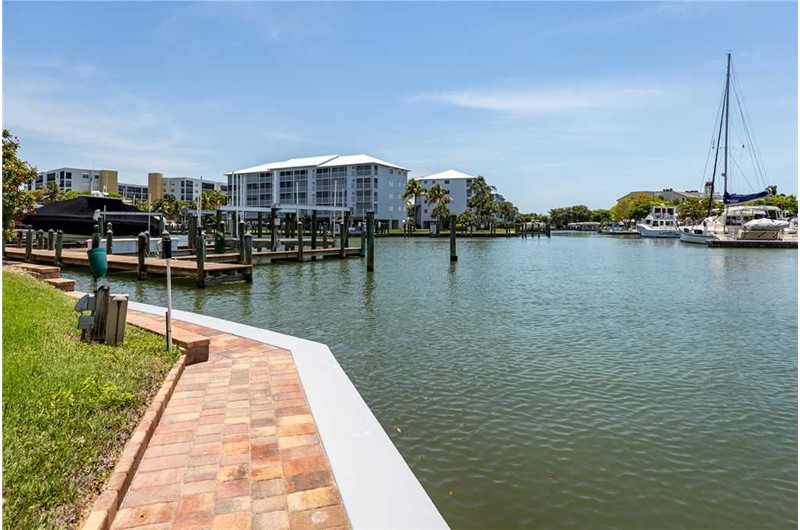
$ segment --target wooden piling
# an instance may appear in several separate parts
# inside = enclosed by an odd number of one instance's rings
[[[346,240],[344,234],[346,230],[346,226],[343,220],[340,224],[340,258],[346,258]]]
[[[42,229],[37,230],[37,248],[39,249],[43,249],[45,248],[44,237],[44,233]]]
[[[140,233],[137,238],[137,254],[138,258],[137,267],[137,279],[142,280],[147,279],[147,268],[145,259],[148,251],[148,239],[146,233]]]
[[[95,224],[93,228],[92,239],[92,248],[99,248],[100,244],[100,229],[98,224]]]
[[[196,286],[199,288],[205,288],[205,256],[206,252],[205,245],[205,239],[202,231],[202,227],[197,227],[196,233],[195,244],[197,250],[196,253],[197,273],[196,280]]]
[[[63,230],[58,230],[55,237],[54,253],[55,259],[55,265],[61,265],[61,258],[63,247]]]
[[[456,215],[450,215],[450,261],[455,263],[458,259],[456,249]]]
[[[344,238],[344,246],[347,247],[349,242],[349,233],[350,221],[351,215],[349,211],[344,212],[343,219],[344,225],[342,233],[342,237]]]
[[[375,212],[369,211],[366,213],[367,221],[367,261],[367,271],[370,272],[374,271],[375,238]]]
[[[225,225],[224,221],[220,221],[215,235],[214,244],[214,251],[217,253],[224,253],[225,249]]]
[[[93,314],[94,318],[92,327],[91,340],[98,342],[104,342],[105,338],[106,322],[108,314],[110,295],[110,288],[107,286],[102,286],[95,292],[95,309]]]
[[[263,235],[263,212],[258,212],[257,215],[257,235],[260,239]]]
[[[244,256],[243,258],[244,250],[244,237],[246,233],[246,224],[243,218],[238,223],[238,232],[237,230],[238,236],[238,248],[240,256],[240,263],[244,263]]]
[[[302,223],[297,225],[298,230],[297,233],[297,260],[301,262],[303,261],[304,248],[303,233],[303,227]]]
[[[328,244],[327,237],[328,233],[327,230],[327,226],[323,226],[323,232],[322,230],[323,238],[323,243],[322,241],[323,248],[328,248]]]
[[[316,250],[317,246],[317,216],[316,211],[312,211],[311,218],[311,248]]]
[[[164,215],[162,214],[159,218],[159,233],[163,233],[165,231],[166,227],[166,221]]]
[[[278,238],[277,239],[278,225],[278,212],[277,208],[271,208],[270,221],[270,250],[274,252],[277,248],[277,244]]]
[[[545,231],[546,235],[548,238],[551,237],[551,228],[549,223],[545,224]]]
[[[107,223],[106,242],[106,253],[109,255],[113,254],[113,226],[111,222]]]
[[[247,283],[252,283],[253,279],[253,270],[252,266],[253,260],[253,240],[252,234],[248,233],[243,238],[244,249],[244,253],[245,259],[244,264],[251,265],[251,267],[245,270],[243,274],[244,278]]]
[[[359,256],[363,259],[366,255],[366,230],[362,230],[361,233],[361,240]]]
[[[25,261],[31,261],[33,256],[32,252],[33,248],[33,229],[29,226],[26,232],[26,247]]]
[[[55,242],[55,232],[52,228],[48,230],[47,245],[48,250],[54,250]]]
[[[197,232],[197,226],[202,223],[198,223],[198,218],[190,214],[188,218],[188,223],[187,234],[189,235],[188,240],[188,247],[191,251],[196,249],[196,240],[194,236]]]

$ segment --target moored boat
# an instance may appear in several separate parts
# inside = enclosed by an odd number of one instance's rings
[[[651,210],[644,220],[636,225],[637,230],[642,237],[655,238],[676,238],[680,237],[680,233],[678,229],[676,217],[676,206],[651,206]]]

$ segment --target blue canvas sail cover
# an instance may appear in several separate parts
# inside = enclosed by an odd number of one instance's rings
[[[728,193],[724,193],[723,200],[724,204],[735,204],[755,200],[766,197],[770,194],[767,190],[762,192],[745,195],[740,195]]]

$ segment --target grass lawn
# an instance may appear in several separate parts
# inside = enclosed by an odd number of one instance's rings
[[[24,275],[3,271],[2,282],[3,424],[3,527],[16,529],[35,528],[69,528],[77,525],[112,469],[119,452],[177,357],[166,352],[163,337],[128,326],[124,346],[117,348],[80,342],[77,330],[77,314],[71,309],[76,301],[47,285]]]

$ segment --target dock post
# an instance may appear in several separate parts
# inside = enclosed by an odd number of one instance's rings
[[[166,229],[166,221],[164,216],[162,213],[159,218],[159,233],[163,233]]]
[[[44,240],[44,233],[42,229],[37,230],[37,248],[40,249],[45,249],[46,247]]]
[[[111,222],[107,223],[106,242],[106,253],[109,255],[113,254],[113,226]]]
[[[252,267],[253,261],[253,238],[252,234],[248,233],[243,238],[244,250],[243,248],[244,258],[244,264],[250,265],[250,268],[246,270],[243,274],[244,278],[247,283],[252,283],[253,279],[253,271]]]
[[[341,220],[340,225],[340,258],[346,258],[346,240],[344,234],[346,227],[345,222]]]
[[[55,232],[52,228],[48,230],[47,245],[48,250],[54,250],[55,240]]]
[[[31,261],[33,256],[32,252],[33,248],[33,231],[30,225],[26,232],[26,247],[25,260],[27,261]]]
[[[259,211],[257,215],[257,235],[260,239],[263,235],[263,212]]]
[[[55,237],[55,245],[54,249],[55,263],[57,265],[61,265],[61,258],[63,246],[63,230],[58,230]]]
[[[148,246],[147,235],[143,232],[137,236],[137,254],[138,258],[137,267],[137,279],[142,280],[147,278],[146,258],[148,250]]]
[[[196,243],[195,245],[197,250],[196,254],[197,272],[196,284],[198,288],[205,288],[205,240],[202,231],[202,227],[198,226],[196,229]]]
[[[344,239],[344,247],[347,247],[349,243],[349,237],[350,217],[351,215],[349,211],[344,213],[343,220],[344,224],[342,232],[342,236]]]
[[[546,235],[548,238],[551,237],[551,228],[549,223],[545,224],[545,231]]]
[[[303,261],[303,249],[304,245],[303,236],[303,227],[302,223],[297,225],[297,260],[301,262]]]
[[[196,239],[192,236],[196,234],[198,225],[198,218],[192,215],[188,215],[188,223],[187,234],[189,235],[188,240],[188,248],[191,250],[195,250],[196,246]]]
[[[93,228],[92,241],[92,248],[99,248],[100,244],[100,229],[98,224],[95,224]]]
[[[214,251],[217,253],[223,253],[225,250],[225,225],[224,221],[220,221],[218,225],[218,229],[215,236],[215,246]]]
[[[311,216],[311,248],[316,250],[317,246],[317,217],[316,210],[313,210]]]
[[[450,215],[450,261],[455,263],[458,259],[456,249],[456,215]]]
[[[277,236],[279,219],[278,218],[277,208],[271,208],[270,221],[270,250],[274,252],[277,248],[277,243],[278,239]]]
[[[323,239],[322,244],[324,249],[328,248],[327,233],[327,226],[324,226],[323,229],[322,233],[323,235]]]
[[[367,272],[373,272],[374,270],[375,238],[375,212],[371,211],[366,212],[367,220],[367,225],[366,229],[367,233]]]
[[[360,249],[359,256],[363,259],[366,255],[366,238],[367,238],[366,234],[367,230],[362,230],[361,233]]]
[[[237,226],[238,230],[238,243],[240,257],[239,262],[244,264],[244,237],[246,233],[246,227],[244,219],[240,219]]]

